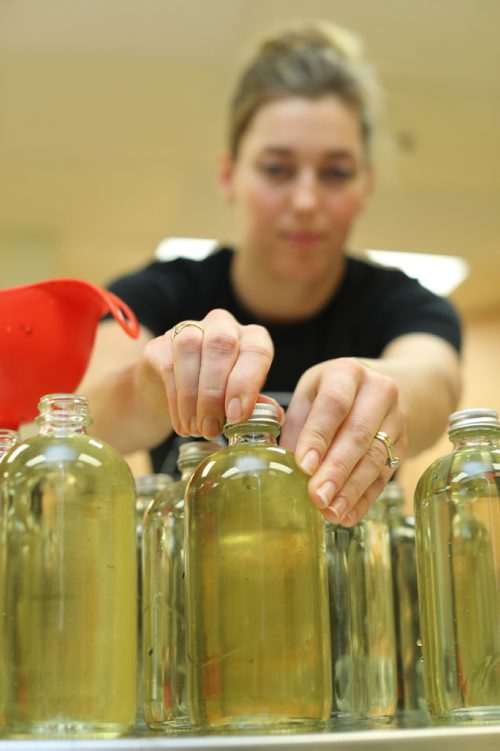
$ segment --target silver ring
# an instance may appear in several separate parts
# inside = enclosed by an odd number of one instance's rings
[[[400,458],[394,454],[394,449],[392,441],[386,433],[382,431],[378,431],[374,437],[376,439],[381,441],[384,445],[386,449],[388,456],[386,461],[386,465],[392,469],[396,469],[400,463]]]
[[[185,320],[174,325],[171,335],[172,342],[176,336],[185,328],[189,326],[195,327],[204,333],[204,329],[202,325],[196,321],[190,320]]]

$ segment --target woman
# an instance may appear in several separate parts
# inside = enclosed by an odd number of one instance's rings
[[[371,195],[373,180],[370,147],[373,120],[372,81],[345,33],[324,24],[289,30],[263,43],[240,77],[231,106],[229,149],[220,162],[220,185],[239,216],[238,250],[224,247],[201,262],[184,259],[151,265],[114,283],[111,288],[132,306],[143,327],[138,341],[127,341],[112,323],[105,321],[99,327],[93,359],[81,390],[89,395],[95,432],[124,452],[160,446],[173,432],[181,436],[217,437],[225,421],[236,422],[249,416],[256,400],[277,397],[287,408],[280,444],[294,450],[299,464],[309,476],[311,498],[328,519],[348,526],[358,521],[386,484],[403,454],[412,455],[431,445],[441,433],[459,397],[459,322],[451,306],[400,272],[377,267],[347,255],[348,236]]]

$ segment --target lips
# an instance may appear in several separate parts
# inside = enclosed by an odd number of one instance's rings
[[[284,237],[286,241],[292,244],[300,246],[306,246],[315,245],[319,243],[323,240],[323,235],[319,233],[307,231],[299,232],[286,233]]]

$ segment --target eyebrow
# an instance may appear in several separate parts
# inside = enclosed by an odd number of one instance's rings
[[[336,149],[334,150],[328,151],[321,155],[322,158],[331,159],[339,159],[337,158],[356,160],[356,157],[353,152],[347,149]],[[261,154],[269,154],[289,157],[295,154],[294,150],[286,147],[278,146],[271,146],[263,147]]]

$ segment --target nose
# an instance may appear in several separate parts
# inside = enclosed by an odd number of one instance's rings
[[[318,206],[320,199],[320,186],[313,170],[305,169],[297,174],[296,179],[292,187],[292,206],[295,211],[303,213],[307,213],[315,210]]]

